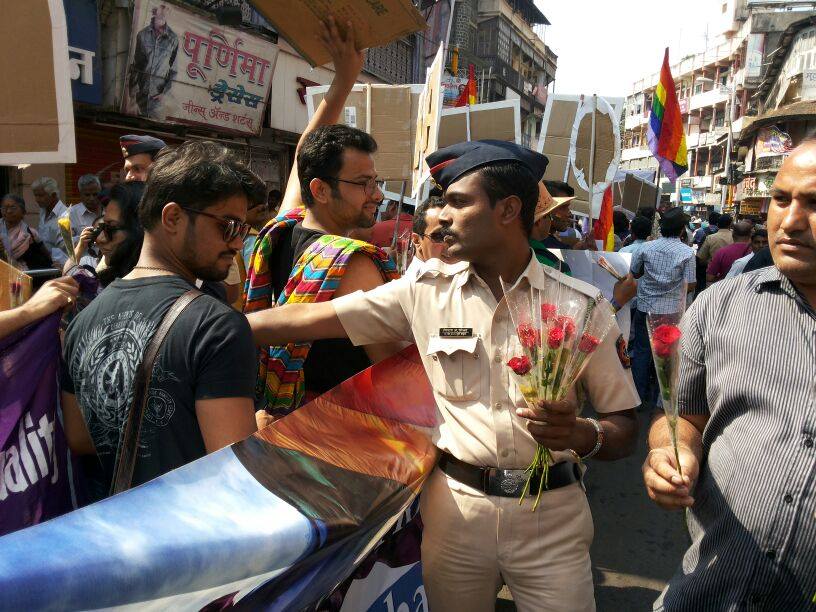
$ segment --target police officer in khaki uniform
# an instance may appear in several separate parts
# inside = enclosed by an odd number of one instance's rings
[[[248,316],[259,345],[297,340],[348,336],[357,345],[404,340],[415,340],[437,399],[440,423],[433,439],[443,455],[421,494],[421,509],[424,525],[422,552],[424,581],[431,611],[492,611],[502,581],[509,586],[518,611],[590,611],[595,609],[589,552],[594,526],[576,463],[578,457],[614,460],[632,452],[638,430],[634,409],[640,402],[631,377],[615,350],[620,330],[609,331],[579,381],[598,414],[598,419],[577,418],[578,406],[574,389],[563,402],[543,402],[539,410],[530,410],[509,377],[508,359],[515,354],[517,342],[499,279],[512,282],[517,290],[543,286],[554,279],[594,297],[598,290],[538,263],[527,242],[539,193],[537,183],[546,168],[546,157],[508,142],[478,141],[451,146],[427,157],[435,181],[445,190],[445,206],[439,215],[439,238],[445,241],[448,255],[462,262],[448,265],[436,260],[427,261],[417,279],[406,277],[366,292],[356,292],[322,304],[284,306]],[[548,487],[535,514],[529,500],[519,506],[519,497],[538,441],[554,451]],[[367,278],[366,261],[351,261],[347,273]]]

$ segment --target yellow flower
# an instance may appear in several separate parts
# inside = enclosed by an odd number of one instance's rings
[[[58,223],[61,228],[66,231],[70,231],[71,230],[70,219],[66,216],[59,219],[58,218]]]

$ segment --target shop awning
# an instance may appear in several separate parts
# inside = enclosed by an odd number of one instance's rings
[[[812,120],[816,113],[816,102],[812,101],[804,101],[790,104],[780,108],[772,110],[754,118],[751,122],[743,126],[740,136],[741,141],[760,128],[784,121]]]

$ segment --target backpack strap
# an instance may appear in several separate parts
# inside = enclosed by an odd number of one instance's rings
[[[155,362],[160,349],[169,331],[181,313],[195,300],[204,294],[198,290],[191,289],[179,297],[164,316],[145,349],[142,361],[136,371],[132,389],[132,402],[128,413],[118,449],[114,472],[109,495],[117,494],[130,488],[134,471],[139,439],[143,418],[149,395],[149,387]]]

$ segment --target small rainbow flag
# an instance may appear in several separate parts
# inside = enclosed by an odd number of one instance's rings
[[[671,181],[676,181],[677,177],[685,173],[688,168],[686,138],[673,78],[671,73],[669,61],[669,49],[666,48],[660,79],[654,94],[647,138],[650,150],[659,163],[662,171]]]
[[[613,199],[612,184],[605,190],[599,215],[593,227],[593,232],[595,240],[603,242],[603,248],[600,250],[614,252]]]
[[[459,107],[471,105],[476,105],[477,85],[475,74],[475,68],[473,64],[469,64],[469,77],[466,85],[456,102],[455,107]]]

